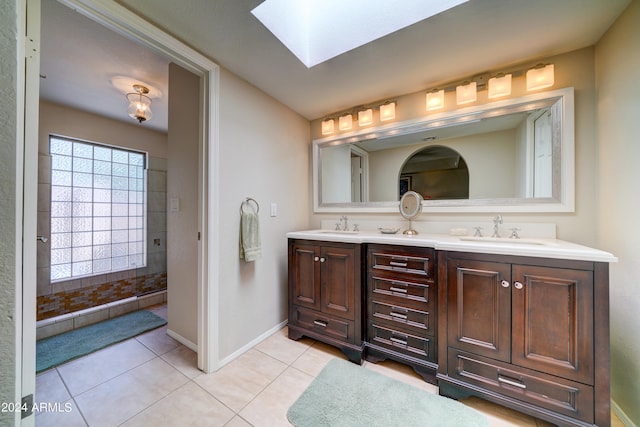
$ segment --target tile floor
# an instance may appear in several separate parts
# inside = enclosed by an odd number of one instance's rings
[[[57,411],[39,412],[36,416],[36,426],[50,427],[99,426],[271,426],[290,426],[286,418],[286,411],[332,357],[345,358],[340,351],[310,339],[288,340],[286,327],[259,344],[215,373],[205,374],[196,368],[196,354],[166,335],[165,326],[37,375],[36,402],[59,403]],[[472,398],[463,402],[487,415],[492,427],[519,426],[550,426],[550,424],[480,399]],[[433,393],[437,393],[437,388],[421,380],[411,369],[399,364],[388,361],[376,364],[365,362],[363,366],[406,382]],[[166,319],[166,304],[149,309]],[[623,425],[614,419],[614,427]]]

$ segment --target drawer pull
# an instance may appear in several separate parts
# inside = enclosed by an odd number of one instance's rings
[[[406,268],[408,264],[405,260],[405,262],[397,261],[393,261],[393,260],[389,262],[390,265],[396,267],[401,267]]]
[[[398,344],[406,347],[408,344],[409,343],[405,340],[399,338],[393,337],[391,337],[390,340],[391,341],[396,344]]]
[[[328,323],[324,321],[318,320],[314,320],[313,323],[318,326],[323,327],[327,327],[328,325]]]
[[[514,379],[509,379],[509,378],[498,375],[498,381],[502,383],[508,384],[518,388],[525,389],[527,388],[527,386],[521,382],[518,381]]]
[[[319,261],[320,258],[317,256],[315,256],[314,259],[315,262]]]
[[[407,320],[408,318],[409,317],[405,314],[399,313],[392,311],[390,312],[390,316],[398,319]]]
[[[521,282],[517,281],[514,283],[514,287],[519,290],[522,289],[523,289],[524,285]]]
[[[407,294],[407,289],[405,288],[400,288],[392,286],[388,289],[392,292],[396,292],[400,293]]]

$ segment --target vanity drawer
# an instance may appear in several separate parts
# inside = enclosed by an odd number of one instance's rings
[[[427,337],[423,337],[392,328],[379,323],[370,322],[368,330],[368,342],[374,345],[418,359],[435,362],[436,354],[436,350],[435,341]]]
[[[301,307],[293,306],[291,312],[293,315],[293,319],[290,318],[290,322],[296,325],[318,334],[324,335],[344,342],[355,343],[355,327],[354,322],[347,321],[335,318],[316,311],[310,310]]]
[[[448,348],[448,375],[453,378],[523,401],[561,413],[590,423],[594,422],[593,400],[594,396],[593,387],[583,384],[504,363],[491,359]]]
[[[417,248],[394,246],[370,245],[368,251],[368,268],[371,273],[378,271],[385,271],[397,273],[405,273],[414,276],[424,278],[433,278],[435,254],[433,249],[425,248]]]
[[[415,306],[417,305],[423,308],[433,308],[435,299],[435,285],[432,283],[417,283],[409,281],[374,275],[370,275],[368,283],[369,298],[381,298],[403,306],[411,305]]]
[[[382,321],[393,324],[397,327],[409,328],[419,335],[435,335],[435,320],[430,312],[401,306],[378,300],[370,300],[369,307],[369,322]]]

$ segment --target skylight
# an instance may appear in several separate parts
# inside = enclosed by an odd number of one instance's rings
[[[252,10],[252,14],[263,23],[295,56],[309,68],[372,41],[461,4],[469,0],[267,0]]]

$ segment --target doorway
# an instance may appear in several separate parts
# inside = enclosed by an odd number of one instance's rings
[[[139,18],[118,4],[94,4],[90,1],[64,0],[64,4],[104,26],[135,40],[148,48],[169,55],[178,64],[197,75],[200,80],[199,150],[198,185],[198,227],[201,232],[201,238],[198,242],[197,326],[198,368],[209,373],[218,367],[217,341],[217,318],[208,312],[217,312],[217,298],[218,278],[207,271],[217,271],[217,254],[215,245],[209,247],[218,231],[217,180],[217,134],[214,130],[217,122],[217,112],[212,106],[217,105],[219,70],[216,64]],[[26,242],[23,247],[23,257],[26,270],[18,292],[22,299],[24,309],[18,326],[23,336],[23,348],[18,351],[22,368],[21,394],[26,395],[35,389],[35,354],[35,305],[29,302],[35,299],[36,232],[35,219],[37,200],[37,158],[38,136],[34,125],[38,120],[31,121],[30,117],[37,117],[38,106],[39,64],[26,62],[24,85],[27,89],[25,96],[25,162],[16,166],[24,172],[25,189],[24,194],[25,220],[23,230]],[[18,23],[27,16],[40,18],[40,0],[25,0],[29,12],[18,17]],[[28,34],[35,46],[39,46],[39,30]]]

